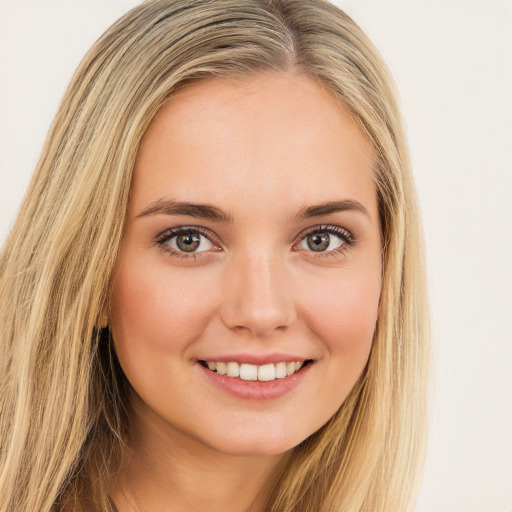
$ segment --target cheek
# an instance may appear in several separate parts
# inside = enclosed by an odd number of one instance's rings
[[[199,336],[211,315],[214,308],[211,298],[205,291],[211,285],[206,275],[203,280],[192,282],[185,272],[170,272],[166,265],[152,266],[147,262],[139,265],[120,263],[115,276],[112,297],[112,330],[118,351],[134,360],[138,357],[151,352],[158,356],[174,349],[185,349],[187,345]],[[201,283],[202,291],[197,289],[197,282]]]
[[[370,271],[364,272],[354,272],[324,280],[321,286],[314,287],[307,302],[305,300],[309,326],[323,344],[338,366],[343,368],[345,377],[349,374],[359,375],[365,365],[370,351],[377,318],[380,293],[380,270],[375,268]]]

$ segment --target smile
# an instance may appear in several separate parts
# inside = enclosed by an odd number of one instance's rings
[[[307,364],[310,360],[305,361],[285,362],[272,363],[261,365],[257,365],[233,362],[200,361],[200,364],[211,371],[220,375],[224,375],[228,377],[237,378],[246,381],[258,381],[267,382],[272,381],[290,376],[299,371],[303,366]]]

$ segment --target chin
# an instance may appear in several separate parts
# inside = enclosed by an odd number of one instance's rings
[[[297,433],[284,432],[278,433],[273,433],[264,428],[253,435],[247,435],[247,432],[243,435],[236,436],[232,431],[227,436],[223,435],[214,441],[210,442],[212,447],[218,451],[230,455],[244,457],[270,457],[284,454],[288,452],[308,437],[308,435],[297,435]]]

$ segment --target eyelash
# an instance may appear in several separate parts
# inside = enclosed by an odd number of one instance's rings
[[[350,247],[354,246],[356,241],[353,235],[347,229],[332,225],[322,225],[307,229],[298,236],[299,241],[293,246],[296,246],[309,235],[320,234],[326,233],[335,235],[342,240],[341,246],[329,251],[316,252],[312,250],[308,250],[312,257],[319,259],[323,259],[331,257],[337,257],[344,254]]]
[[[166,230],[155,238],[155,243],[162,251],[167,253],[176,258],[196,261],[200,257],[206,256],[211,251],[187,252],[178,251],[168,245],[167,242],[181,234],[199,234],[206,238],[214,245],[220,245],[213,240],[219,240],[211,231],[197,226],[182,226]],[[298,235],[298,241],[294,244],[294,248],[308,236],[310,235],[326,233],[335,235],[340,238],[342,242],[340,246],[330,251],[322,251],[316,252],[312,250],[307,250],[315,259],[320,259],[339,256],[345,253],[351,247],[355,245],[356,241],[353,235],[347,229],[332,225],[319,225],[305,231]],[[216,252],[219,252],[223,249],[217,249]],[[294,249],[298,251],[307,249]]]
[[[165,231],[156,237],[155,241],[162,251],[167,253],[179,259],[195,260],[199,257],[205,256],[202,254],[209,251],[192,252],[188,253],[175,250],[167,244],[171,239],[182,234],[199,234],[208,239],[212,244],[217,245],[213,240],[217,239],[212,232],[203,228],[194,226],[180,226],[180,227],[169,229]]]

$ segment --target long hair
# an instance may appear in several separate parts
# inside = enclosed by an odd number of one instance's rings
[[[135,159],[142,137],[155,114],[176,90],[196,80],[253,75],[263,71],[292,72],[312,77],[329,89],[365,132],[377,152],[374,173],[380,211],[383,269],[378,322],[367,367],[337,413],[319,430],[293,449],[287,465],[276,481],[266,509],[273,512],[399,512],[410,510],[423,460],[426,412],[425,386],[428,363],[428,327],[424,277],[422,239],[408,154],[392,81],[380,56],[362,30],[343,12],[325,0],[151,0],[131,10],[104,33],[87,54],[72,79],[48,135],[34,175],[15,224],[0,256],[0,512],[96,511],[109,510],[106,482],[122,464],[130,417],[127,383],[114,353],[108,330],[99,328],[102,314],[108,307],[112,271],[122,235]]]

